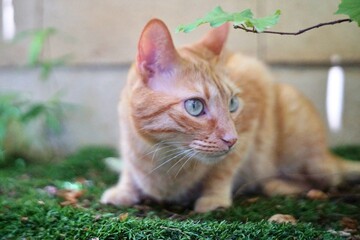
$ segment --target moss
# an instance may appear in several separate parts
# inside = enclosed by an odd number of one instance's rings
[[[344,239],[340,236],[327,231],[331,229],[338,231],[344,228],[341,224],[343,217],[349,217],[360,222],[359,189],[347,189],[346,193],[334,194],[329,200],[311,200],[304,197],[293,198],[289,197],[277,197],[269,198],[260,196],[251,202],[247,196],[238,198],[233,207],[226,210],[221,210],[205,214],[195,214],[189,209],[185,209],[174,206],[138,206],[131,208],[121,208],[99,205],[98,200],[103,190],[111,183],[115,182],[117,177],[115,173],[109,173],[101,159],[117,155],[113,149],[98,147],[89,147],[80,150],[57,164],[38,164],[16,163],[0,171],[0,239],[90,239],[94,238],[105,239]],[[48,186],[62,187],[65,181],[74,181],[79,176],[92,181],[85,188],[86,192],[75,206],[60,206],[62,199],[48,194],[44,189]],[[275,213],[292,214],[298,221],[297,225],[268,223],[267,219]],[[346,157],[348,152],[353,154],[354,148],[358,149],[354,157],[360,159],[360,147],[336,149],[336,151]]]

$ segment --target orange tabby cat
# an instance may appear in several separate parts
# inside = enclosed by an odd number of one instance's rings
[[[255,59],[223,51],[228,32],[228,24],[210,31],[199,43],[176,50],[167,27],[162,21],[154,19],[147,24],[142,33],[138,46],[137,60],[129,72],[127,84],[122,93],[119,106],[121,134],[121,147],[124,166],[119,183],[105,192],[101,198],[102,203],[128,206],[138,203],[142,197],[148,197],[160,201],[179,203],[195,201],[194,211],[205,212],[218,208],[231,206],[233,194],[240,189],[260,186],[265,194],[270,195],[302,193],[311,187],[322,188],[337,185],[352,173],[360,174],[360,164],[340,159],[332,155],[327,149],[323,124],[311,103],[290,86],[273,82],[266,68]]]

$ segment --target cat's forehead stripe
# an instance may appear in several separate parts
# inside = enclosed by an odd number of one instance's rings
[[[210,90],[208,84],[204,84],[204,91],[205,97],[208,101],[209,100],[211,95]]]
[[[202,63],[192,64],[190,72],[194,75],[193,80],[189,86],[192,90],[198,93],[207,100],[210,100],[210,98],[217,96],[225,100],[232,96],[239,94],[239,89],[229,80],[226,74],[219,73],[208,64]]]
[[[209,101],[211,97],[216,97],[214,96],[220,95],[221,97],[222,93],[221,95],[221,90],[217,87],[212,84],[207,83],[207,84],[204,85],[207,86],[207,87],[209,91],[209,95],[208,99]]]
[[[227,79],[223,79],[214,73],[209,75],[202,74],[201,79],[201,81],[196,81],[196,83],[194,83],[194,87],[196,91],[202,94],[206,100],[211,100],[209,99],[217,96],[220,96],[220,98],[225,99],[231,96],[236,94],[236,89],[233,89],[233,88]]]
[[[225,98],[226,96],[232,94],[228,92],[230,91],[227,91],[225,81],[222,81],[225,79],[223,79],[217,75],[218,74],[213,73],[212,78],[212,80],[216,86],[218,90],[221,97],[221,98]]]

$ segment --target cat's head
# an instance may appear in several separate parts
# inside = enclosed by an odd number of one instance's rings
[[[169,32],[166,26],[161,20],[153,19],[145,27],[140,38],[136,63],[136,79],[131,97],[131,110],[136,129],[147,139],[155,143],[161,142],[178,148],[204,162],[209,163],[219,161],[234,148],[238,140],[238,133],[234,124],[236,119],[242,111],[243,103],[241,97],[241,90],[230,81],[221,58],[221,53],[228,34],[228,25],[213,29],[199,42],[191,46],[176,50]]]

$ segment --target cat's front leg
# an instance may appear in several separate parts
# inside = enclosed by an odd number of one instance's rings
[[[140,196],[139,191],[136,187],[129,173],[125,170],[121,173],[121,178],[118,184],[106,190],[103,194],[100,201],[103,204],[109,204],[119,206],[131,206],[137,204],[140,200]]]
[[[208,193],[202,196],[196,201],[194,209],[197,212],[202,213],[212,211],[219,208],[227,208],[231,206],[232,205],[232,201],[231,194],[230,195],[228,191],[218,191],[220,192],[215,192],[210,194]]]
[[[233,155],[213,166],[213,167],[203,182],[203,188],[202,195],[196,200],[194,210],[197,212],[206,212],[214,210],[218,208],[229,208],[232,204],[232,190],[235,176],[237,172],[240,162],[236,155],[234,153]]]

